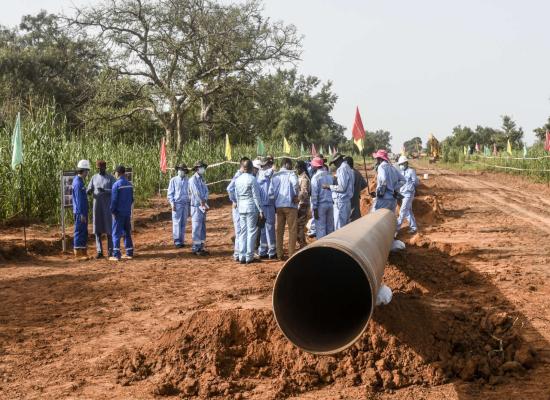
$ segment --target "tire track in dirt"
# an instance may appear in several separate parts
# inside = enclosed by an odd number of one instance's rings
[[[493,194],[479,190],[476,194],[503,207],[498,208],[494,204],[490,204],[504,213],[519,219],[533,226],[550,234],[550,217],[543,216],[538,208],[536,212],[528,209],[528,207],[534,208],[526,198],[524,203],[513,199],[505,193],[499,188],[470,178],[455,175],[453,176],[446,176],[445,179],[455,183],[465,189],[473,190],[477,189],[490,188],[494,190],[497,194]]]

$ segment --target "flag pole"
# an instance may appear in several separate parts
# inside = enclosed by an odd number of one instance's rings
[[[27,242],[26,229],[26,208],[24,192],[24,173],[23,164],[21,164],[20,167],[20,185],[21,183],[20,191],[23,210],[23,223],[24,243],[25,251],[28,252]]]
[[[366,182],[367,184],[367,188],[369,188],[368,172],[366,159],[364,142],[364,138],[362,138],[363,144],[363,148],[361,151],[363,157],[365,174]]]

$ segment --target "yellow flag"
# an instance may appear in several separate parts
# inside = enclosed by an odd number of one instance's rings
[[[291,153],[291,149],[290,145],[287,140],[286,137],[283,137],[283,153],[289,154]]]
[[[364,147],[363,144],[363,139],[361,138],[359,139],[354,139],[354,142],[358,149],[361,154],[362,152]]]
[[[512,155],[512,149],[511,145],[510,140],[508,140],[507,145],[507,153],[511,155]]]
[[[225,141],[225,156],[226,160],[230,161],[232,158],[232,154],[231,147],[229,139],[228,134],[226,134]]]

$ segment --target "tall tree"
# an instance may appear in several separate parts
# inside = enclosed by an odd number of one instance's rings
[[[215,114],[213,120],[214,127],[219,130],[223,130],[238,141],[253,142],[257,135],[264,139],[282,140],[283,136],[296,143],[310,144],[337,145],[345,140],[344,134],[345,128],[333,120],[331,113],[338,98],[333,92],[331,82],[323,82],[317,77],[299,75],[296,70],[279,70],[272,74],[262,76],[246,84],[242,80],[230,86],[231,93],[224,94],[214,101]]]
[[[75,37],[70,35],[60,22],[57,16],[42,11],[36,15],[27,15],[23,17],[19,27],[14,29],[0,28],[0,95],[4,103],[42,104],[54,102],[67,119],[70,127],[79,129],[83,124],[80,113],[96,92],[95,80],[99,76],[105,55],[94,42],[83,36]]]
[[[207,135],[211,134],[212,96],[223,88],[227,79],[242,74],[254,74],[265,64],[298,59],[300,42],[294,26],[271,22],[262,16],[260,3],[254,0],[236,4],[222,4],[212,0],[113,0],[98,6],[81,9],[71,23],[95,36],[111,54],[110,68],[120,76],[131,77],[148,89],[147,102],[135,110],[151,112],[165,130],[168,145],[175,141],[177,149],[182,147],[185,137],[184,116],[196,100],[200,100],[200,120]]]
[[[365,144],[363,152],[367,155],[369,155],[379,149],[385,149],[389,151],[391,148],[391,143],[392,137],[389,131],[382,130],[378,130],[373,132],[366,131],[365,136]]]
[[[406,153],[411,154],[411,153],[415,153],[420,154],[420,153],[422,149],[422,139],[419,137],[415,137],[405,142],[404,142],[403,146],[404,146]]]
[[[516,148],[522,147],[523,142],[522,141],[524,133],[521,127],[518,128],[516,123],[511,117],[507,115],[502,115],[502,127],[501,127],[503,134],[503,138],[506,142],[509,140],[512,146]]]

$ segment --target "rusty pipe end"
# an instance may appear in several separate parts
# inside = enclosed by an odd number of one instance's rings
[[[305,351],[316,354],[332,354],[343,350],[353,344],[365,330],[372,314],[376,296],[382,280],[384,269],[396,229],[396,219],[394,213],[388,210],[378,210],[311,244],[291,257],[285,264],[277,276],[273,292],[273,308],[276,320],[284,335],[294,344]]]
[[[294,344],[305,351],[315,354],[331,354],[339,352],[352,345],[364,332],[373,310],[373,294],[376,290],[358,261],[344,248],[320,245],[305,248],[289,259],[277,276],[273,293],[273,308],[276,320],[284,335]]]

